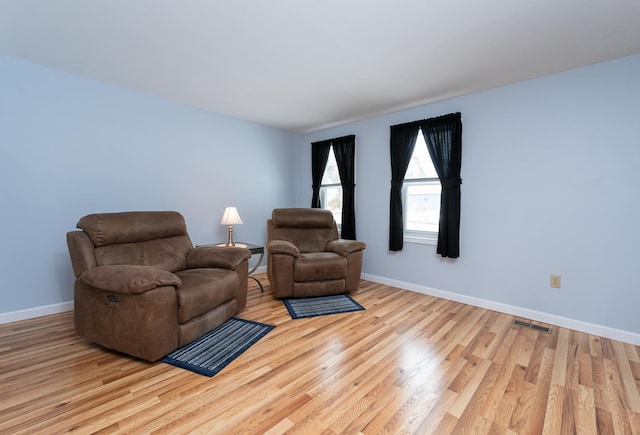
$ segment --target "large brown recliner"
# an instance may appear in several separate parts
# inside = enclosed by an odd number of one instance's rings
[[[267,222],[268,278],[275,298],[310,297],[353,292],[358,289],[361,274],[363,254],[366,244],[360,241],[340,239],[332,213],[323,209],[299,208],[273,209],[271,218]]]
[[[198,338],[226,321],[244,308],[246,303],[249,250],[243,248],[193,247],[183,216],[176,212],[124,212],[116,213],[93,214],[81,218],[77,225],[80,231],[67,232],[67,241],[72,264],[76,279],[74,289],[74,312],[76,333],[90,341],[111,349],[150,361],[155,361]]]

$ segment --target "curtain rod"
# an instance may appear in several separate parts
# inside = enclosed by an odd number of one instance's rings
[[[448,114],[439,116],[426,119],[409,122],[395,125],[394,125],[389,128],[423,124],[424,122],[429,122],[449,117],[456,117],[461,116],[461,112],[456,112]]]
[[[311,143],[312,145],[326,142],[330,142],[334,141],[347,139],[352,138],[356,139],[355,138],[355,135],[349,135],[341,137],[331,139],[323,140]]]

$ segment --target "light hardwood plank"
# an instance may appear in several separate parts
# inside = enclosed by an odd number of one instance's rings
[[[277,327],[213,378],[204,377],[160,362],[148,363],[92,345],[75,335],[72,312],[0,325],[0,434],[96,433],[337,434],[409,433],[420,434],[560,434],[565,433],[640,434],[640,347],[550,325],[551,334],[514,325],[513,316],[362,280],[359,291],[352,295],[366,311],[306,319],[292,320],[281,302],[273,298],[265,273],[256,276],[266,288],[263,294],[252,280],[249,285],[248,305],[238,317],[273,324]]]

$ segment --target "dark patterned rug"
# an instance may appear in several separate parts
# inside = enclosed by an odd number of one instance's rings
[[[305,298],[292,298],[282,299],[285,305],[293,319],[304,318],[364,310],[366,309],[346,294],[325,296]]]
[[[237,318],[234,317],[195,341],[182,348],[178,349],[161,359],[161,361],[199,374],[211,377],[215,375],[236,358],[272,330],[275,326]]]

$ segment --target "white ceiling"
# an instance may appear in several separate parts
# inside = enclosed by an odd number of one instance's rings
[[[640,0],[226,0],[0,0],[0,54],[174,100],[179,102],[292,131],[306,132],[533,78],[640,52]]]

